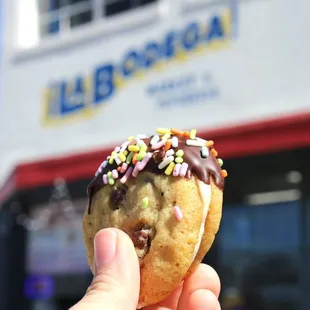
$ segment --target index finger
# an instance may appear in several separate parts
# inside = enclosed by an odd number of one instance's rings
[[[197,309],[198,306],[202,309],[208,308],[213,309],[219,309],[218,297],[220,292],[220,281],[219,277],[216,272],[213,268],[205,264],[201,264],[194,273],[184,281],[182,293],[180,297],[178,305],[178,309]]]
[[[217,273],[211,266],[204,264],[200,264],[199,266],[194,273],[187,278],[184,282],[182,294],[185,292],[190,294],[196,290],[201,289],[206,289],[210,291],[218,298],[220,293],[221,286],[219,277]]]
[[[195,291],[201,289],[206,289],[210,291],[218,298],[220,291],[220,280],[216,272],[213,268],[209,266],[204,264],[200,264],[198,268],[186,279],[183,284],[179,285],[172,294],[163,301],[155,305],[143,308],[143,310],[153,310],[172,309],[176,309],[180,299],[184,299],[191,295]]]

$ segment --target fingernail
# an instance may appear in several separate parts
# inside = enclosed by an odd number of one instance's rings
[[[105,267],[106,266],[113,261],[114,257],[115,257],[117,240],[117,235],[115,231],[108,229],[100,231],[95,237],[94,244],[94,253],[96,265],[97,268]]]

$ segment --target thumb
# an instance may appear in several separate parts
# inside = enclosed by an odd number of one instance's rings
[[[139,264],[137,256],[132,242],[127,234],[117,229],[110,228],[99,231],[95,237],[94,244],[94,270],[95,276],[91,285],[86,294],[80,302],[74,306],[71,310],[95,310],[99,309],[120,310],[126,309],[131,310],[135,310],[138,302],[140,285]]]

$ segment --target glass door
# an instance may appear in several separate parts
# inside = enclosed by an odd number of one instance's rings
[[[223,217],[220,230],[217,239],[217,269],[222,281],[221,303],[223,310],[287,310],[306,309],[305,304],[309,294],[305,294],[305,282],[301,275],[306,272],[304,244],[303,229],[307,221],[303,221],[304,199],[305,194],[304,181],[308,173],[304,167],[308,151],[300,150],[290,152],[232,160],[224,163],[230,175],[225,191]]]

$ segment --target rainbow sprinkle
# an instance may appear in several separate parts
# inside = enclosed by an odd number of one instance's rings
[[[173,209],[175,217],[176,217],[177,221],[182,221],[183,219],[183,215],[179,206],[175,206]]]
[[[145,209],[148,207],[149,203],[149,198],[148,197],[144,197],[142,200],[142,208]]]

